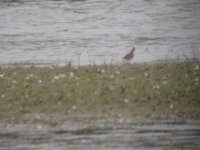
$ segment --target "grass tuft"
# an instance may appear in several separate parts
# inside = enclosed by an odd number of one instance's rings
[[[113,117],[123,115],[127,117],[144,116],[148,118],[153,116],[166,119],[172,115],[184,119],[200,119],[200,63],[197,61],[189,61],[191,62],[170,63],[148,64],[125,64],[119,65],[81,66],[77,68],[69,67],[18,67],[14,67],[0,68],[0,120],[13,120],[9,118],[18,117],[27,114],[41,113],[48,114],[64,114],[69,116],[77,113],[79,117],[84,117],[85,114],[94,117]]]

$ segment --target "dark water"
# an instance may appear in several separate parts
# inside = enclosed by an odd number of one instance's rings
[[[192,49],[200,48],[200,0],[0,0],[0,63],[8,63],[28,61],[35,62],[67,62],[71,61],[75,64],[83,64],[100,63],[113,61],[120,61],[123,55],[129,51],[133,46],[137,47],[134,62],[149,61],[160,59],[175,59],[179,56],[184,57],[192,57]],[[149,52],[144,51],[148,48]]]
[[[125,127],[111,128],[90,128],[78,130],[45,131],[40,130],[38,131],[33,131],[7,132],[9,131],[0,132],[0,149],[3,150],[134,150],[186,150],[199,150],[200,146],[200,124],[146,124],[141,125],[134,125]]]

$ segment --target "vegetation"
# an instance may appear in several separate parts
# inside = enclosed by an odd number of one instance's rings
[[[169,63],[147,64],[133,64],[111,65],[91,66],[69,67],[39,67],[35,66],[25,67],[0,67],[0,117],[1,121],[5,121],[18,122],[20,117],[29,114],[44,114],[51,115],[53,114],[62,115],[66,117],[79,118],[89,117],[90,119],[107,118],[130,118],[143,117],[146,119],[200,119],[200,63],[197,61],[189,61],[191,62]]]

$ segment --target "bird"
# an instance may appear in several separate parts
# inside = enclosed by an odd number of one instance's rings
[[[133,47],[130,52],[123,57],[124,60],[129,61],[134,58],[134,55],[135,47]]]

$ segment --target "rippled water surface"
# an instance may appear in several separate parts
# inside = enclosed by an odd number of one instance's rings
[[[159,59],[173,59],[179,56],[192,57],[191,49],[200,47],[200,0],[11,0],[0,0],[0,63],[9,63],[29,61],[34,62],[67,62],[71,61],[76,64],[100,63],[114,61],[119,61],[124,54],[125,54],[134,46],[136,47],[135,62],[156,60]],[[145,51],[147,47],[149,51]]]
[[[110,128],[99,128],[76,130],[46,131],[33,131],[7,132],[9,131],[0,132],[0,149],[3,150],[117,150],[147,150],[145,149],[152,150],[199,150],[200,146],[200,124],[146,124],[141,125],[134,125],[126,127]]]

